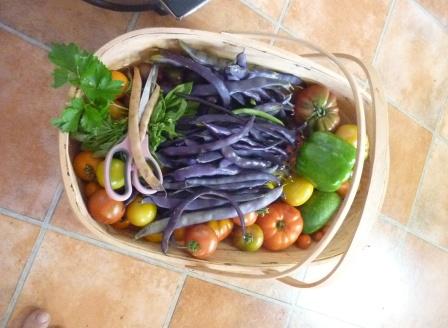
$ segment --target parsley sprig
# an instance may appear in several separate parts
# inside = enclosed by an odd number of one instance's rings
[[[52,124],[65,132],[74,133],[87,133],[94,132],[108,117],[108,107],[114,100],[117,95],[121,92],[122,82],[113,80],[110,70],[95,56],[80,48],[73,43],[67,44],[54,43],[49,54],[49,59],[56,67],[53,73],[54,80],[53,85],[56,89],[68,83],[78,88],[82,92],[82,96],[78,98],[72,98],[64,110],[59,117],[52,120]]]

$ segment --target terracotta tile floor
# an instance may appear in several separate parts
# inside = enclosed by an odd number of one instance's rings
[[[447,327],[448,281],[445,274],[448,264],[448,172],[446,168],[448,149],[448,7],[445,0],[314,1],[300,0],[213,0],[200,11],[180,22],[151,13],[140,14],[118,13],[97,9],[81,1],[59,0],[2,0],[0,5],[0,109],[2,113],[0,151],[2,155],[0,181],[0,327],[20,327],[21,320],[33,307],[46,307],[52,312],[54,326],[65,327],[318,327]],[[178,26],[218,31],[241,30],[295,35],[305,37],[331,50],[351,53],[373,63],[381,75],[389,103],[391,164],[389,185],[383,209],[368,236],[331,280],[322,286],[308,290],[296,290],[274,282],[247,281],[181,271],[161,263],[117,253],[96,240],[74,217],[64,194],[60,195],[56,131],[49,124],[49,119],[59,111],[65,100],[66,90],[51,90],[51,67],[46,58],[49,43],[53,41],[75,42],[92,50],[129,29],[150,26]],[[314,279],[326,273],[335,262],[331,260],[312,265],[299,275]],[[301,49],[279,41],[278,46],[301,52]]]

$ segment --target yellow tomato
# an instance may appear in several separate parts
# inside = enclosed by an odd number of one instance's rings
[[[305,203],[311,196],[313,192],[314,188],[312,184],[307,180],[301,177],[294,177],[292,180],[286,183],[283,189],[283,198],[286,203],[292,206],[299,206]]]
[[[344,124],[346,125],[341,125],[337,130],[335,134],[344,140],[352,145],[356,148],[357,148],[357,136],[358,130],[357,125],[351,124]],[[366,151],[365,154],[365,158],[367,158],[369,149],[369,144],[367,136],[366,135],[365,142],[365,147]]]
[[[185,234],[186,228],[179,228],[174,231],[174,233],[175,239],[177,243],[183,245],[184,243]],[[161,243],[161,242],[163,238],[163,233],[155,233],[144,237],[146,240],[152,242],[157,243]]]
[[[135,226],[140,227],[144,226],[150,223],[155,219],[157,212],[157,208],[155,204],[151,203],[143,203],[141,197],[136,197],[136,199],[130,203],[126,210],[126,216],[130,223]]]

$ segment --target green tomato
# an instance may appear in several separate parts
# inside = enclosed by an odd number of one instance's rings
[[[151,203],[142,203],[142,197],[138,197],[133,201],[129,205],[126,210],[126,216],[132,225],[140,227],[144,226],[150,223],[155,219],[157,212],[157,208],[155,204]]]
[[[122,160],[116,159],[112,159],[111,163],[110,174],[110,181],[111,187],[115,190],[121,188],[125,185],[125,164]],[[103,187],[105,186],[104,179],[105,161],[103,161],[97,166],[96,173],[97,179],[99,184]]]
[[[246,251],[253,252],[258,250],[262,246],[264,239],[263,231],[256,223],[246,227],[246,232],[243,237],[242,227],[236,227],[234,231],[233,240],[233,245],[241,250]]]

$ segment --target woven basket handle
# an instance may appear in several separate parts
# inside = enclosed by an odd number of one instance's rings
[[[354,62],[360,66],[366,75],[369,85],[372,103],[372,109],[374,113],[378,114],[378,108],[383,113],[385,106],[384,98],[379,88],[378,79],[375,72],[372,67],[368,66],[354,56],[336,53],[330,54],[307,41],[291,37],[265,34],[229,33],[232,35],[254,39],[270,39],[283,40],[303,44],[319,53],[303,55],[302,57],[324,57],[328,58],[336,64],[344,74],[348,81],[352,89],[356,106],[358,123],[358,148],[357,163],[365,151],[364,139],[366,134],[365,129],[365,125],[364,110],[356,81],[341,62],[336,58],[342,58],[350,60]],[[348,252],[348,249],[340,258],[331,271],[319,280],[312,282],[306,282],[288,276],[303,266],[311,262],[318,256],[319,252],[303,263],[299,263],[283,271],[271,270],[266,270],[261,274],[257,274],[234,272],[226,272],[205,266],[200,266],[194,265],[188,267],[195,270],[232,277],[242,278],[263,279],[274,278],[288,285],[299,288],[310,288],[321,284],[331,277],[336,271],[342,263]],[[342,223],[342,219],[336,227],[330,228],[328,235],[321,240],[320,251],[324,250],[336,233]],[[354,177],[354,184],[359,182],[362,172],[362,162],[355,168]],[[349,242],[349,249],[352,244],[359,226],[359,220],[354,233]]]

